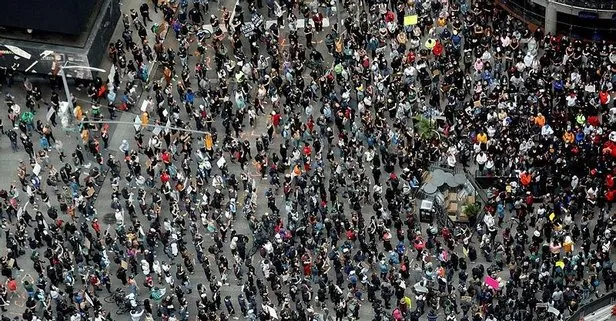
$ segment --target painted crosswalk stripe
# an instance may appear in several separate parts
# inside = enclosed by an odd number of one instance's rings
[[[311,25],[314,26],[314,22],[310,19],[298,19],[297,22],[297,28],[300,29],[305,27],[306,20],[308,20]],[[269,20],[267,21],[266,22],[266,29],[270,28],[274,23],[277,23],[277,20]],[[323,18],[323,27],[326,28],[330,26],[330,23],[329,18]]]

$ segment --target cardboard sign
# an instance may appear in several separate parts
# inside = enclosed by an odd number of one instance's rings
[[[249,37],[253,35],[254,34],[254,30],[255,28],[253,23],[251,22],[246,22],[248,23],[244,23],[241,27],[241,31],[244,35],[245,37]]]
[[[35,176],[39,176],[42,169],[41,165],[37,163],[34,166],[32,171]]]
[[[498,290],[500,287],[500,286],[499,282],[495,279],[489,276],[486,276],[484,280],[484,281],[486,284],[488,286],[494,289]]]
[[[162,129],[162,127],[160,126],[156,126],[153,130],[152,132],[153,136],[157,136],[161,133]]]
[[[410,16],[405,16],[403,22],[404,26],[408,26],[415,25],[418,23],[418,16],[416,15],[408,15]]]
[[[255,28],[256,26],[257,28],[259,27],[263,24],[263,20],[262,16],[258,15],[252,15],[254,16],[250,19]]]
[[[134,125],[135,131],[139,131],[139,128],[140,130],[142,124],[141,120],[139,116],[136,116],[134,121]]]
[[[46,115],[46,118],[48,122],[50,122],[53,115],[54,115],[56,111],[53,107],[49,109]]]

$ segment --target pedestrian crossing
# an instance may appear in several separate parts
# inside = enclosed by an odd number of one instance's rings
[[[297,22],[297,29],[301,29],[305,27],[307,21],[313,26],[314,26],[314,22],[310,19],[298,19]],[[277,23],[277,20],[267,20],[265,23],[265,27],[266,29],[270,28],[273,24]],[[330,26],[330,22],[329,18],[323,18],[323,27],[326,28]],[[211,24],[206,24],[204,28],[208,30],[213,33],[213,29]],[[227,28],[223,25],[219,26],[223,32],[227,34]],[[288,28],[288,25],[286,25],[285,28]]]
[[[314,22],[310,19],[298,19],[297,22],[297,28],[300,29],[305,27],[306,21],[306,20],[313,26],[314,26]],[[329,18],[323,18],[323,27],[326,28],[330,26],[330,23]],[[275,23],[277,23],[277,20],[269,20],[267,21],[266,22],[266,28],[268,28]]]

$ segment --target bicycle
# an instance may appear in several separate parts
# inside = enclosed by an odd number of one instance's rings
[[[114,303],[118,304],[118,301],[122,300],[125,296],[125,295],[124,291],[120,288],[116,288],[116,290],[103,299],[105,300],[104,301],[108,303]]]
[[[126,304],[118,308],[118,310],[116,310],[116,314],[119,315],[121,315],[125,313],[130,313],[132,309],[133,310],[138,310],[139,307],[143,307],[143,304],[138,303],[138,304],[134,306],[129,303]]]
[[[317,72],[317,73],[321,75],[324,74],[326,69],[325,68],[323,61],[320,61],[310,60],[306,62],[306,67],[307,67],[312,70]]]
[[[134,295],[129,298],[127,295],[127,297],[123,297],[121,298],[121,302],[118,306],[118,308],[116,312],[116,314],[120,315],[125,313],[129,313],[133,310],[138,310],[143,307],[143,303],[136,299]]]
[[[194,35],[199,42],[209,39],[212,37],[212,31],[206,28],[206,25],[203,25],[200,27],[193,25],[189,27],[189,33],[190,35]]]

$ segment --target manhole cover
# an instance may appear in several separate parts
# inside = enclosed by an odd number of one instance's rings
[[[104,213],[102,220],[104,224],[110,224],[108,225],[114,224],[116,223],[115,214],[116,213],[106,213],[105,215]]]

